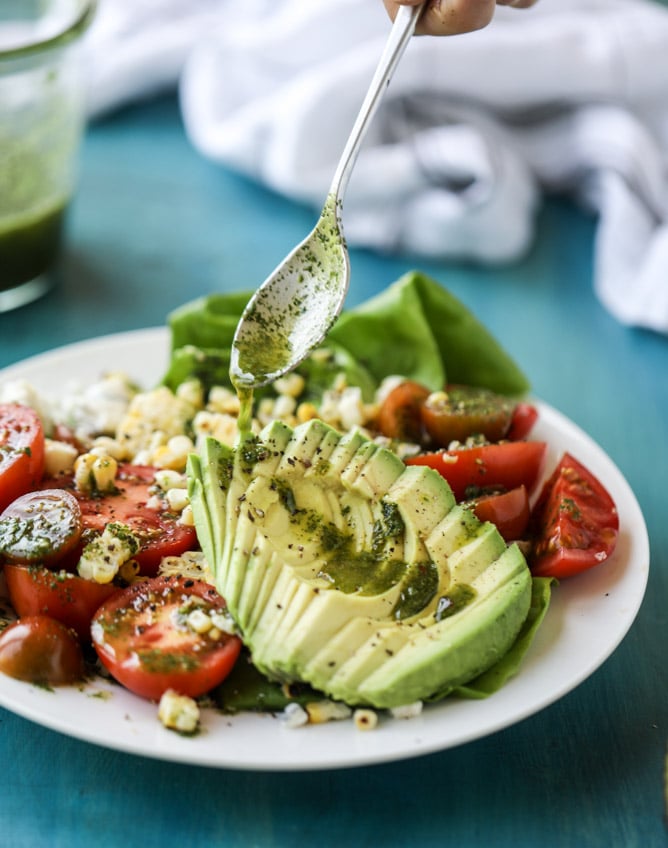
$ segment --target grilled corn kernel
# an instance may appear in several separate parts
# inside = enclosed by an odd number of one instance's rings
[[[77,490],[83,492],[90,492],[94,491],[105,492],[112,490],[115,486],[115,481],[118,465],[113,457],[90,452],[78,456],[74,463],[74,483]]]
[[[164,492],[166,492],[171,489],[187,489],[187,475],[171,469],[161,469],[154,474],[154,482],[157,487]]]
[[[187,402],[196,408],[202,408],[204,404],[204,391],[201,382],[195,378],[181,383],[177,388],[175,393],[176,397]]]
[[[235,392],[223,387],[213,387],[210,391],[206,407],[208,411],[238,416],[240,405],[239,399]]]
[[[188,436],[182,435],[171,436],[165,445],[161,445],[154,450],[153,455],[153,464],[159,468],[183,471],[185,468],[188,456],[194,449],[194,445],[192,441]]]
[[[179,523],[192,528],[195,524],[194,515],[191,504],[187,504],[181,512],[179,519]]]
[[[44,459],[45,465],[45,472],[47,476],[54,476],[58,474],[70,472],[73,468],[77,455],[77,451],[75,447],[69,443],[46,438],[45,443]]]
[[[345,704],[325,699],[320,701],[307,703],[305,708],[309,718],[309,722],[314,724],[325,723],[330,721],[346,719],[351,716],[352,710]]]
[[[299,374],[293,372],[276,380],[273,385],[277,392],[282,395],[286,395],[295,398],[299,397],[305,388],[305,378]]]
[[[196,701],[188,696],[181,695],[170,689],[163,693],[159,703],[158,716],[164,727],[185,734],[194,734],[198,728],[200,719],[200,711]]]
[[[127,525],[112,522],[106,526],[102,534],[85,546],[77,567],[79,576],[103,584],[112,582],[122,565],[133,557],[139,549],[139,543]]]
[[[182,512],[189,503],[188,494],[186,490],[179,488],[174,488],[167,491],[165,497],[170,510],[173,512]]]
[[[319,412],[316,406],[310,402],[303,402],[297,407],[296,414],[297,420],[301,423],[311,420],[319,416]]]
[[[353,720],[357,729],[366,731],[374,729],[378,723],[378,715],[374,710],[363,708],[359,708],[354,711],[353,716]]]
[[[209,615],[201,609],[195,609],[188,613],[187,620],[187,624],[190,629],[199,634],[204,634],[210,631],[213,627],[213,623]]]

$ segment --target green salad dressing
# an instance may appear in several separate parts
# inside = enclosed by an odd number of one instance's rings
[[[27,218],[11,219],[5,224],[0,219],[0,292],[9,289],[36,278],[48,270],[53,264],[59,252],[65,220],[65,204],[60,204],[51,209]]]

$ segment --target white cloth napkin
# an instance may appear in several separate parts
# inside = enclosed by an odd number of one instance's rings
[[[390,84],[352,176],[344,207],[344,228],[349,243],[418,257],[470,259],[487,263],[515,261],[529,248],[535,231],[535,214],[542,192],[566,192],[597,214],[594,284],[602,303],[622,322],[668,333],[668,10],[649,0],[542,0],[530,11],[499,8],[492,24],[479,32],[448,38],[414,38]],[[178,81],[185,126],[194,145],[206,156],[257,179],[285,195],[321,208],[341,151],[383,47],[390,24],[380,0],[137,0],[102,0],[101,14],[88,39],[93,114]]]

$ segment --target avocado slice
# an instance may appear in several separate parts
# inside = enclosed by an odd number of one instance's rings
[[[422,466],[406,467],[395,455],[355,431],[342,435],[317,419],[293,429],[275,421],[256,438],[246,437],[233,450],[210,438],[199,455],[189,460],[189,489],[199,540],[215,575],[217,590],[224,596],[257,668],[274,680],[303,682],[349,704],[388,708],[426,699],[469,681],[491,667],[509,650],[528,614],[531,596],[531,575],[518,546],[507,546],[493,524],[479,522],[472,512],[457,505],[448,484],[437,472]]]

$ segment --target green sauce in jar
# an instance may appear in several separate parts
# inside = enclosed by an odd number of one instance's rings
[[[57,257],[61,243],[66,211],[65,204],[61,203],[51,208],[26,218],[12,220],[7,224],[0,223],[0,292],[7,290],[36,278],[52,267]]]

